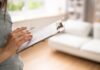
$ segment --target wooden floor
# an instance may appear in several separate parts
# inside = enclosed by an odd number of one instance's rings
[[[48,44],[47,40],[45,41],[44,41],[31,47],[24,51],[20,54],[24,63],[24,70],[100,70],[100,64],[98,63],[93,62],[88,60],[83,59],[73,56],[59,52],[49,47]]]

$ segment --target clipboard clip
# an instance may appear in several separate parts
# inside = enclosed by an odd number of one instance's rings
[[[58,21],[56,24],[56,25],[58,32],[63,32],[64,31],[64,27],[62,21]]]

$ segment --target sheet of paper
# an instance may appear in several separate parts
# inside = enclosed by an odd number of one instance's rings
[[[31,31],[33,36],[32,40],[23,44],[19,49],[18,51],[20,51],[31,46],[32,45],[33,45],[49,37],[56,34],[57,32],[58,34],[57,25],[56,23],[51,23],[53,24],[50,24],[47,26],[39,30],[34,32],[35,31]]]

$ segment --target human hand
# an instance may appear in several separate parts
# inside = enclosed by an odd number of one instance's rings
[[[4,51],[9,53],[9,55],[13,55],[16,54],[17,49],[23,44],[28,41],[32,39],[32,35],[31,34],[26,28],[27,27],[21,27],[23,28],[18,28],[14,31],[9,34],[8,39],[6,45],[4,49]]]

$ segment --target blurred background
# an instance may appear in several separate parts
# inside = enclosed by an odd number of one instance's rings
[[[31,26],[36,28],[40,28],[56,21],[60,19],[64,18],[64,20],[71,19],[77,19],[83,21],[92,22],[90,23],[100,22],[100,9],[99,11],[100,7],[99,8],[100,4],[99,0],[8,0],[8,12],[10,13],[13,23],[16,23],[12,26],[14,26],[13,29],[18,27],[25,26],[29,27]]]
[[[33,26],[38,29],[39,28],[40,28],[54,22],[55,21],[62,18],[65,14],[66,16],[66,9],[67,5],[66,7],[67,2],[66,1],[68,0],[8,0],[8,12],[10,13],[13,23],[16,23],[12,25],[14,26],[13,29],[14,29],[18,27],[25,26],[29,27],[32,26]]]

